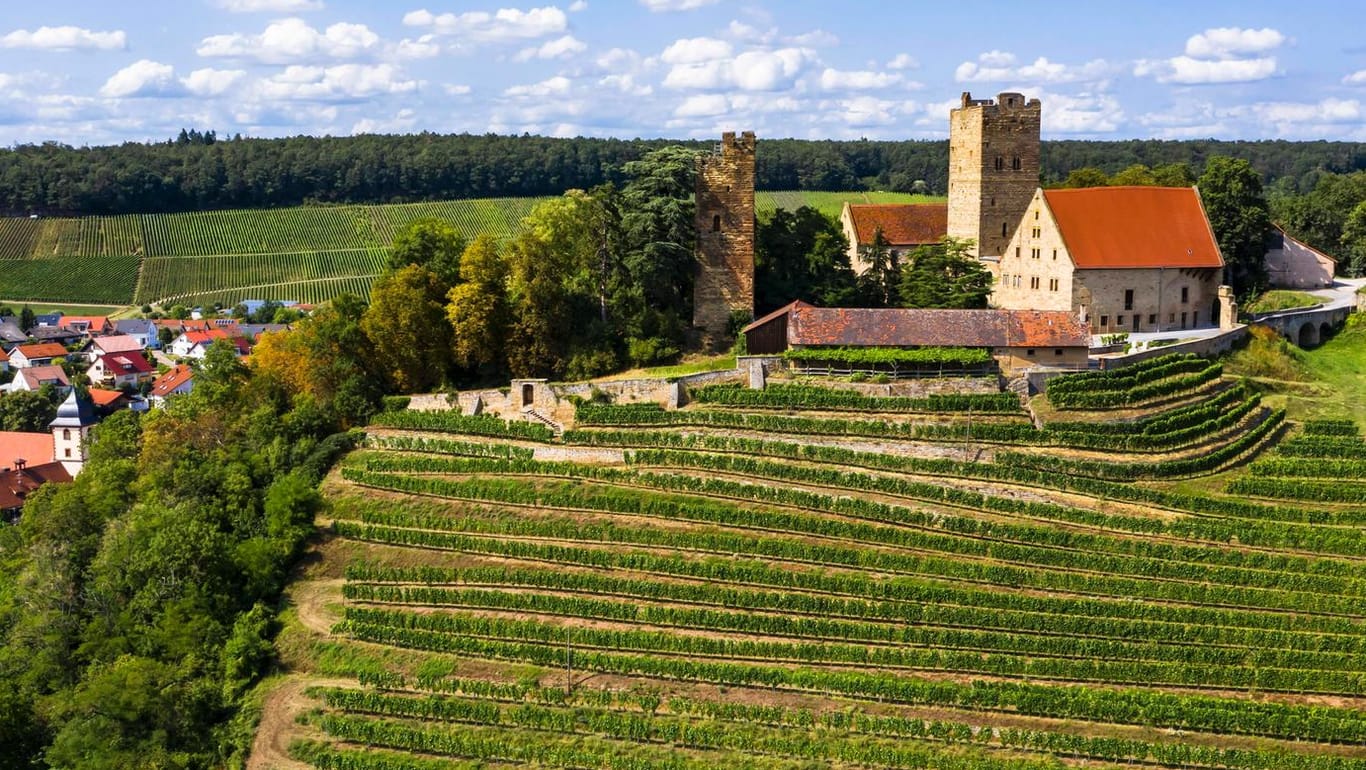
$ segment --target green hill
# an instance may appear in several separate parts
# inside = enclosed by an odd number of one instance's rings
[[[1284,415],[1207,361],[1174,356],[1120,370],[1057,380],[1056,420],[1036,429],[1010,394],[891,399],[795,382],[755,392],[728,384],[700,388],[680,411],[649,404],[581,404],[563,437],[540,424],[437,411],[388,411],[370,424],[367,441],[329,480],[326,536],[294,585],[278,646],[289,672],[268,700],[253,761],[283,764],[290,758],[318,768],[430,768],[512,763],[564,767],[932,767],[973,768],[1142,767],[1357,768],[1366,730],[1363,712],[1362,509],[1314,504],[1335,487],[1301,478],[1320,461],[1305,448],[1366,458],[1366,447],[1353,424],[1306,423],[1279,453],[1242,467],[1278,440]],[[1172,481],[1218,473],[1252,480],[1248,495],[1174,492]],[[874,440],[884,451],[848,448],[851,434]]]
[[[346,291],[367,294],[395,234],[415,218],[434,217],[449,221],[468,239],[487,232],[504,239],[516,233],[521,221],[542,198],[497,198],[404,204],[310,207],[72,218],[0,218],[0,298],[13,301],[83,302],[107,304],[230,303],[249,298],[318,302]],[[843,202],[912,202],[932,199],[897,193],[849,193],[781,191],[758,193],[755,201],[760,211],[809,205],[837,217]]]

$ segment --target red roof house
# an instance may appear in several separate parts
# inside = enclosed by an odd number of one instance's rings
[[[841,210],[841,223],[850,244],[849,256],[851,265],[856,273],[864,273],[871,264],[865,258],[879,231],[887,244],[890,256],[897,258],[919,246],[940,243],[947,234],[948,204],[853,204],[846,202]]]

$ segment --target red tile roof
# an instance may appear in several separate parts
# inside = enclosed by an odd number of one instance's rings
[[[226,338],[230,335],[224,330],[220,329],[209,329],[205,330],[195,330],[183,332],[189,344],[211,344],[214,340]]]
[[[180,364],[163,374],[154,381],[151,390],[151,395],[165,396],[193,378],[195,372],[189,365]]]
[[[34,464],[27,464],[23,470],[16,470],[12,464],[14,457],[10,460],[0,461],[0,467],[8,470],[0,471],[0,509],[13,510],[21,508],[27,495],[43,484],[49,482],[65,483],[73,480],[61,463],[45,458]]]
[[[111,335],[95,338],[91,343],[105,353],[134,352],[140,352],[144,346],[139,343],[137,339],[129,335]]]
[[[26,359],[65,357],[68,353],[65,347],[57,343],[38,343],[36,344],[18,346],[15,350],[22,353]]]
[[[54,457],[53,437],[51,433],[0,431],[0,467],[13,467],[14,460],[23,460],[31,464],[49,463]]]
[[[112,405],[125,397],[124,392],[93,387],[88,389],[88,393],[95,406],[103,408]]]
[[[788,344],[792,346],[875,346],[898,347],[924,346],[999,347],[1085,347],[1089,345],[1089,330],[1074,314],[1064,311],[1003,310],[821,308],[799,301],[765,316],[746,327],[746,331],[765,324],[784,313],[788,314]]]
[[[1195,188],[1123,186],[1045,190],[1043,194],[1060,230],[1068,252],[1079,269],[1146,268],[1223,268],[1224,262]]]
[[[943,240],[947,233],[947,204],[850,204],[849,209],[859,246],[874,242],[876,229],[881,228],[885,240],[892,246],[908,246],[937,243]]]
[[[70,328],[82,324],[88,329],[97,331],[102,330],[109,326],[109,321],[107,317],[99,316],[63,316],[59,321],[59,328]]]
[[[24,378],[28,382],[30,390],[36,390],[46,381],[50,382],[54,381],[62,387],[70,387],[71,383],[65,372],[60,366],[50,365],[20,368],[15,376]]]
[[[141,374],[155,371],[153,367],[141,353],[126,352],[128,353],[113,353],[102,356],[101,360],[105,371],[113,375],[134,373]]]

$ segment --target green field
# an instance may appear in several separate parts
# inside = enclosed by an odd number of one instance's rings
[[[0,218],[0,297],[15,301],[77,302],[127,304],[235,302],[246,298],[321,301],[342,292],[365,290],[383,262],[383,251],[402,227],[417,218],[434,217],[450,222],[468,240],[486,232],[505,239],[516,233],[521,221],[542,198],[503,198],[403,204],[338,206],[72,218]],[[759,211],[808,205],[836,218],[845,200],[883,203],[934,200],[926,197],[891,193],[786,192],[759,192],[755,199]]]
[[[687,408],[583,403],[563,437],[536,423],[437,412],[385,412],[325,486],[330,526],[290,597],[279,648],[289,673],[265,710],[258,762],[362,770],[523,765],[570,768],[1059,768],[1068,766],[1347,770],[1366,766],[1366,584],[1360,572],[1366,511],[1366,487],[1314,478],[1327,458],[1359,475],[1366,470],[1366,441],[1347,423],[1286,426],[1253,389],[1194,358],[1171,357],[1060,384],[1052,421],[1037,429],[1011,394],[888,398],[822,387],[820,377],[755,391],[731,384],[696,389]],[[1185,478],[1232,479],[1249,491],[1178,493],[1170,485]]]

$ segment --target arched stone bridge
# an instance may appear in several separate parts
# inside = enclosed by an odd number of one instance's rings
[[[1322,342],[1343,325],[1353,309],[1349,304],[1333,303],[1316,307],[1285,311],[1256,317],[1253,322],[1274,328],[1291,342],[1302,348],[1314,347]]]

